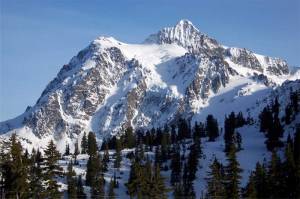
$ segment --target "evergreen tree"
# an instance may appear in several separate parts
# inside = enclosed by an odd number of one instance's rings
[[[96,175],[100,172],[101,172],[102,166],[100,156],[97,154],[94,155],[90,155],[87,164],[86,181],[86,185],[89,186],[95,186],[96,182],[96,177],[100,177]]]
[[[86,199],[86,195],[84,191],[82,180],[82,178],[80,174],[77,180],[77,183],[76,188],[77,192],[76,195],[77,193],[77,198],[80,199]]]
[[[215,141],[215,140],[219,135],[218,123],[216,119],[212,116],[214,115],[208,115],[206,119],[206,131],[209,138],[209,141]]]
[[[105,195],[104,184],[105,182],[102,169],[101,160],[100,156],[97,154],[98,155],[90,156],[87,164],[87,168],[86,181],[87,185],[91,186],[91,198],[103,198]]]
[[[87,153],[88,145],[87,136],[86,138],[86,134],[85,131],[81,141],[81,153],[83,154]]]
[[[255,177],[253,171],[250,175],[249,180],[247,184],[243,194],[243,198],[248,198],[255,199],[257,198],[256,187]]]
[[[282,137],[283,133],[283,128],[278,117],[278,115],[276,116],[275,114],[272,127],[269,128],[267,135],[267,140],[266,142],[268,150],[272,151],[274,148],[278,147],[282,147],[283,145],[279,138]]]
[[[76,179],[76,174],[74,170],[73,169],[73,165],[72,160],[71,160],[68,165],[66,177],[67,179],[68,191],[67,189],[68,194],[68,198],[77,198],[77,191],[76,182],[77,184]]]
[[[210,166],[210,172],[208,173],[207,184],[207,194],[206,198],[213,199],[224,198],[226,195],[224,184],[224,169],[222,164],[215,158],[213,162]]]
[[[70,151],[69,144],[66,144],[65,153],[64,155],[68,156],[69,154],[70,156]]]
[[[269,164],[267,176],[270,191],[270,195],[271,195],[275,198],[280,196],[281,195],[281,168],[280,166],[281,162],[275,151],[273,151],[272,154],[271,160]]]
[[[98,149],[95,135],[94,133],[90,132],[88,135],[88,139],[87,152],[89,156],[96,156],[97,154]]]
[[[286,148],[285,149],[285,160],[283,163],[283,173],[284,179],[283,177],[284,182],[283,184],[285,185],[283,189],[284,189],[284,192],[283,196],[287,198],[296,198],[297,196],[297,187],[299,188],[300,179],[297,172],[297,168],[295,162],[293,154],[293,150],[291,144],[287,144]]]
[[[267,132],[273,125],[273,118],[272,113],[269,107],[270,106],[268,106],[264,108],[262,112],[261,112],[259,116],[260,120],[260,131],[263,132]]]
[[[188,124],[186,120],[181,118],[180,118],[178,122],[179,123],[178,126],[178,134],[177,138],[180,140],[184,139],[192,137],[191,136],[191,132]]]
[[[29,197],[32,198],[44,198],[45,196],[45,189],[43,185],[44,177],[43,173],[43,169],[41,166],[43,162],[43,160],[41,152],[39,150],[35,151],[33,148],[30,161],[29,172]]]
[[[264,164],[262,166],[259,162],[258,164],[257,162],[256,167],[254,174],[254,178],[256,194],[257,198],[266,198],[270,196],[269,182],[268,179],[267,172],[266,168]]]
[[[55,145],[53,141],[51,140],[48,145],[46,149],[44,151],[45,156],[45,160],[44,164],[46,189],[47,197],[52,198],[58,198],[62,195],[61,194],[59,191],[59,186],[56,181],[57,180],[54,179],[62,174],[61,170],[62,171],[61,167],[57,163],[61,156],[59,152],[57,150]]]
[[[229,152],[231,145],[235,142],[233,141],[236,122],[236,120],[234,112],[231,112],[231,113],[228,118],[226,117],[225,116],[224,128],[224,132],[225,148],[225,152]]]
[[[193,181],[191,181],[189,175],[189,170],[188,165],[186,162],[184,165],[182,180],[184,197],[189,199],[193,199],[195,198],[195,194],[193,185]]]
[[[3,161],[1,166],[2,174],[4,181],[5,198],[26,198],[28,197],[27,192],[29,186],[28,185],[27,176],[28,178],[26,166],[23,161],[24,161],[24,158],[22,154],[22,147],[19,141],[17,141],[17,137],[16,134],[12,134],[9,141],[9,149],[8,154],[5,158],[4,156],[2,160]]]
[[[114,168],[120,168],[122,159],[121,148],[121,143],[119,139],[116,139],[116,150],[115,157]]]
[[[134,148],[136,143],[134,134],[133,133],[133,129],[130,125],[125,131],[124,138],[124,143],[123,143],[126,148]]]
[[[78,164],[77,160],[77,156],[80,154],[79,149],[78,142],[76,142],[75,145],[74,152],[74,156],[73,154],[74,158],[74,163],[75,165]]]
[[[181,179],[181,169],[180,150],[180,146],[178,145],[176,145],[175,150],[172,156],[171,165],[171,174],[170,181],[173,186],[180,183]]]
[[[154,197],[150,197],[152,198],[155,199],[167,199],[167,195],[168,191],[169,191],[165,185],[164,180],[160,173],[160,169],[159,165],[155,165],[153,171],[154,169],[152,180],[150,192],[151,194],[152,192]]]
[[[103,171],[106,172],[108,168],[109,158],[108,144],[106,144],[105,147],[105,149],[103,157]]]
[[[236,158],[236,148],[234,144],[232,144],[229,152],[227,162],[228,160],[228,164],[226,167],[226,180],[225,184],[226,190],[226,198],[231,199],[236,199],[240,198],[240,180],[241,178],[240,173],[242,172],[242,168],[241,170],[239,163]]]

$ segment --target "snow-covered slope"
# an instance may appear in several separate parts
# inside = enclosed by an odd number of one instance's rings
[[[14,119],[6,121],[0,123],[0,132],[3,139],[15,131],[23,139],[22,143],[28,147],[43,147],[49,139],[54,139],[61,151],[67,142],[71,143],[80,140],[84,131],[92,131],[96,133],[99,140],[112,134],[122,133],[123,129],[129,126],[136,128],[149,128],[175,122],[180,117],[185,117],[193,121],[205,118],[207,114],[211,113],[215,115],[221,124],[225,114],[234,110],[247,112],[272,91],[274,87],[280,86],[284,81],[299,79],[299,72],[295,71],[291,73],[286,62],[280,59],[259,55],[245,49],[225,47],[212,38],[201,32],[190,22],[186,20],[182,20],[173,27],[165,28],[147,38],[143,44],[127,44],[110,37],[100,37],[96,39],[87,47],[81,51],[67,64],[62,67],[57,76],[49,83],[36,103],[33,107],[28,107],[25,113]]]

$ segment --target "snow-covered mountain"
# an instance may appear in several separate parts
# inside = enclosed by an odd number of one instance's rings
[[[202,120],[210,113],[217,117],[219,124],[223,125],[224,114],[233,111],[242,111],[251,114],[257,113],[259,109],[258,103],[264,100],[273,90],[287,80],[293,80],[300,79],[299,69],[290,71],[286,61],[257,54],[247,49],[223,46],[214,39],[201,32],[189,20],[181,20],[173,27],[164,28],[158,32],[149,36],[142,44],[127,44],[110,37],[100,37],[91,42],[87,47],[74,56],[68,64],[64,65],[57,75],[47,86],[33,107],[28,107],[23,114],[14,119],[6,121],[0,123],[0,133],[3,140],[12,133],[16,132],[27,147],[42,147],[50,139],[54,139],[61,150],[65,147],[66,142],[74,142],[81,139],[84,131],[91,131],[95,132],[99,141],[104,137],[119,133],[125,128],[129,126],[136,128],[148,128],[161,126],[167,123],[174,123],[180,117],[189,118],[191,122]],[[299,81],[295,81],[296,85],[300,86]]]

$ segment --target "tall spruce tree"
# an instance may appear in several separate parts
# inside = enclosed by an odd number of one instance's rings
[[[33,148],[31,155],[29,170],[29,197],[32,198],[44,198],[45,196],[45,188],[43,185],[44,178],[42,165],[43,161],[42,155],[38,148],[38,150],[36,152]]]
[[[175,186],[181,182],[181,162],[180,147],[178,144],[174,146],[174,152],[172,156],[171,163],[170,168],[171,166],[171,174],[170,181],[171,185]]]
[[[77,182],[76,178],[76,174],[74,170],[73,169],[73,165],[72,160],[71,160],[68,165],[67,170],[66,178],[68,187],[67,194],[68,192],[68,198],[77,198],[77,188],[76,184]]]
[[[225,170],[226,172],[226,179],[225,183],[226,191],[226,198],[231,199],[236,199],[240,198],[240,181],[241,177],[240,172],[241,174],[242,170],[238,161],[237,162],[236,153],[236,148],[234,144],[232,144],[229,152],[227,162],[228,160],[228,165],[227,165]]]
[[[27,191],[29,187],[28,184],[28,177],[27,170],[26,166],[24,162],[23,163],[24,159],[22,152],[23,150],[21,144],[17,139],[17,138],[16,134],[12,134],[9,141],[9,147],[8,154],[5,158],[3,163],[2,161],[2,174],[4,181],[5,198],[26,198],[28,197],[28,193]]]
[[[51,140],[44,151],[45,162],[44,163],[45,177],[46,191],[47,197],[52,198],[57,198],[61,197],[61,194],[59,190],[60,185],[58,185],[56,180],[54,179],[57,177],[62,175],[62,169],[58,164],[58,160],[60,159],[61,155],[57,150],[55,145],[53,141]]]
[[[77,179],[77,183],[76,188],[77,192],[76,195],[77,193],[77,198],[80,199],[85,199],[87,198],[85,193],[84,191],[82,179],[81,175],[80,174],[79,177]]]
[[[94,133],[92,132],[91,131],[88,135],[87,151],[87,152],[89,156],[93,156],[97,155],[98,148],[96,138]]]
[[[225,189],[226,191],[224,184],[224,174],[225,176],[223,165],[215,158],[211,165],[210,166],[210,170],[206,179],[207,181],[207,191],[206,198],[213,199],[225,198],[226,194]]]
[[[121,143],[120,139],[116,139],[116,150],[115,155],[114,168],[118,168],[119,169],[121,165],[122,158],[121,149],[122,149],[121,147]]]
[[[219,135],[218,123],[216,119],[212,116],[214,115],[208,115],[206,119],[206,132],[209,138],[209,141],[215,141],[215,140]]]
[[[88,145],[87,136],[86,138],[86,134],[85,131],[81,141],[81,153],[83,154],[87,153]]]

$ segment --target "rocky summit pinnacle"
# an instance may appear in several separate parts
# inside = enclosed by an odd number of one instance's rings
[[[212,38],[202,33],[189,20],[181,20],[175,26],[164,28],[148,37],[143,44],[127,44],[110,37],[98,37],[62,67],[55,78],[48,84],[35,105],[27,109],[26,112],[14,119],[6,121],[0,123],[0,133],[4,139],[12,132],[16,132],[28,145],[37,147],[43,143],[42,141],[52,139],[64,147],[66,142],[74,142],[82,137],[83,132],[94,131],[99,139],[116,134],[122,133],[126,127],[131,126],[136,129],[157,127],[176,122],[179,117],[185,117],[191,121],[200,120],[210,113],[215,112],[215,116],[221,121],[226,113],[235,110],[245,111],[256,103],[261,94],[267,95],[276,86],[280,86],[284,81],[299,78],[289,72],[287,63],[281,59],[264,56],[242,48],[233,48],[225,47]],[[216,111],[216,107],[223,111]]]

